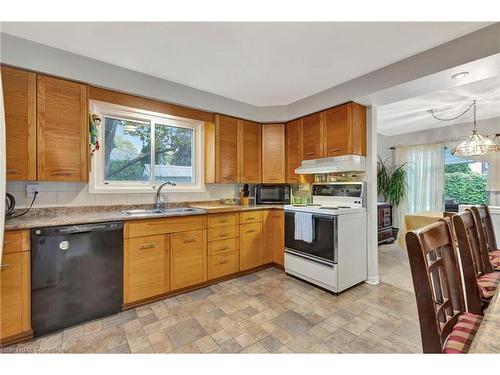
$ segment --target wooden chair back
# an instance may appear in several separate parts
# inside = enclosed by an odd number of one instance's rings
[[[489,257],[488,236],[486,232],[486,224],[485,226],[486,212],[484,207],[479,207],[473,206],[467,210],[472,214],[476,226],[478,231],[479,247],[480,252],[483,265],[483,268],[486,273],[493,272],[493,268]]]
[[[416,298],[420,324],[422,343],[424,353],[441,353],[446,340],[459,317],[465,310],[465,304],[459,269],[448,219],[442,219],[438,222],[434,223],[415,231],[411,231],[406,234],[406,241]]]
[[[470,209],[475,217],[476,221],[480,223],[483,229],[480,233],[480,239],[483,245],[485,244],[488,252],[493,251],[498,249],[495,235],[493,223],[488,205],[483,205],[481,206],[472,206]]]
[[[486,273],[480,250],[479,237],[478,230],[471,211],[465,211],[452,217],[454,231],[458,246],[458,252],[460,256],[461,267],[466,298],[467,311],[474,314],[483,315],[482,311],[480,294],[476,279]]]

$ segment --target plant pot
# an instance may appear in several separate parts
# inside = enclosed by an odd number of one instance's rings
[[[397,240],[399,231],[399,228],[395,227],[392,227],[392,232],[394,240]]]

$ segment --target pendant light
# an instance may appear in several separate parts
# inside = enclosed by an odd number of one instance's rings
[[[449,121],[457,119],[466,113],[473,107],[473,126],[472,135],[467,138],[457,146],[451,150],[451,154],[458,157],[471,158],[476,158],[489,153],[500,151],[500,145],[494,142],[488,138],[480,134],[479,133],[477,128],[476,113],[476,100],[474,100],[472,104],[463,112],[454,118],[446,119],[440,118],[435,115],[436,109],[428,110],[435,119],[442,121]]]

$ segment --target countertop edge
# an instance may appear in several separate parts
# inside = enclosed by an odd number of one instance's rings
[[[13,219],[11,223],[6,219],[4,226],[4,231],[25,230],[34,228],[58,226],[116,221],[134,221],[156,219],[162,219],[178,217],[216,214],[270,209],[283,210],[283,206],[277,205],[243,206],[219,206],[201,205],[193,204],[188,207],[199,208],[203,210],[202,212],[187,212],[172,214],[156,214],[140,216],[133,216],[127,215],[120,211],[102,211],[86,212],[62,215],[54,217],[35,217],[23,219]]]

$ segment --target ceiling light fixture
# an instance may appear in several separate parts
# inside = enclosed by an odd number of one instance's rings
[[[462,72],[460,72],[452,75],[451,78],[455,80],[461,79],[469,75],[470,73],[466,71]]]
[[[474,100],[472,104],[464,111],[458,115],[452,118],[441,118],[436,115],[436,109],[432,109],[428,111],[434,118],[440,121],[452,121],[457,119],[465,114],[472,108],[474,109],[473,126],[472,135],[467,138],[456,147],[451,150],[451,155],[471,158],[478,157],[493,152],[500,152],[500,145],[487,138],[478,133],[476,117],[476,100]]]

